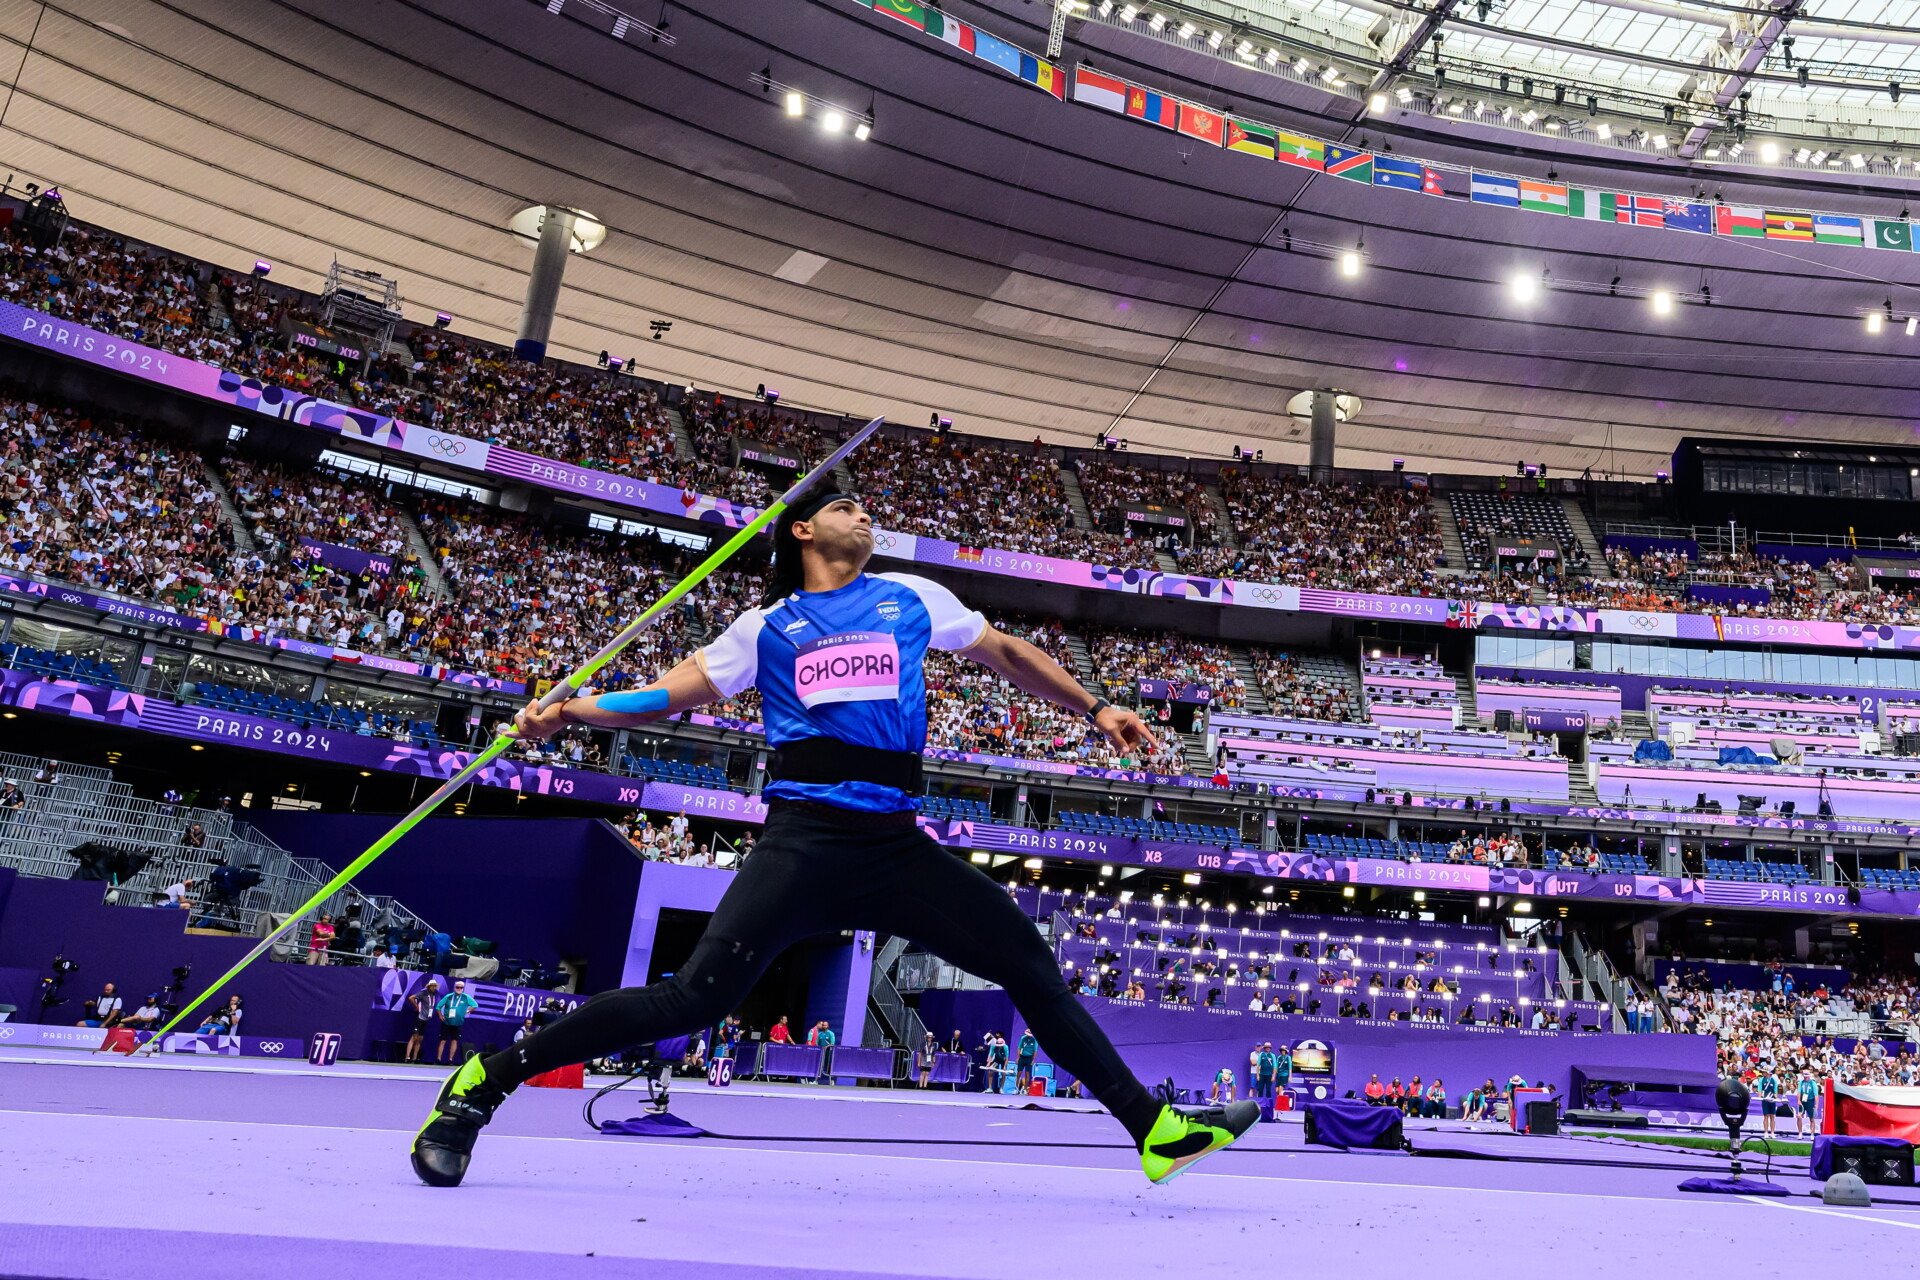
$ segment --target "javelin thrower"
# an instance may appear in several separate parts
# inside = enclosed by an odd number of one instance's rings
[[[602,992],[569,1015],[499,1053],[471,1057],[446,1082],[410,1149],[414,1170],[430,1186],[459,1186],[481,1131],[510,1093],[537,1074],[713,1025],[731,1013],[775,957],[802,939],[854,928],[912,938],[954,965],[1002,986],[1053,1061],[1084,1083],[1131,1135],[1149,1180],[1162,1183],[1241,1136],[1259,1116],[1256,1103],[1176,1110],[1150,1095],[1068,988],[1040,934],[999,885],[919,831],[915,811],[926,730],[923,660],[930,646],[956,652],[993,670],[1018,688],[1084,716],[1123,750],[1154,741],[1137,715],[1090,694],[1041,649],[995,629],[940,584],[914,575],[864,572],[874,546],[871,518],[852,495],[824,491],[798,500],[776,521],[774,575],[766,600],[645,689],[528,705],[514,721],[519,738],[545,739],[569,724],[630,729],[758,686],[772,759],[765,832],[726,892],[690,958],[672,977],[649,986]]]

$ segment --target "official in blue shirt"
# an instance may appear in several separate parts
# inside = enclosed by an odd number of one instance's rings
[[[916,575],[864,572],[875,545],[871,518],[854,496],[829,491],[801,498],[776,521],[773,583],[765,601],[645,689],[570,699],[542,712],[534,701],[515,718],[519,737],[544,740],[571,723],[609,729],[635,728],[757,686],[772,756],[765,833],[723,897],[692,954],[673,976],[653,985],[600,993],[566,1018],[491,1056],[473,1059],[447,1082],[411,1150],[416,1173],[430,1185],[458,1185],[479,1132],[508,1092],[537,1074],[713,1024],[734,1010],[775,957],[802,939],[855,928],[900,935],[1003,989],[1054,1063],[1087,1086],[1129,1131],[1150,1181],[1161,1182],[1236,1139],[1259,1117],[1252,1103],[1178,1112],[1156,1100],[1122,1062],[1114,1046],[1068,989],[1045,941],[1004,890],[971,863],[936,844],[916,823],[927,724],[923,664],[928,648],[948,649],[985,666],[1019,689],[1083,715],[1124,751],[1154,741],[1137,715],[1090,694],[1041,649],[995,629],[941,585]]]

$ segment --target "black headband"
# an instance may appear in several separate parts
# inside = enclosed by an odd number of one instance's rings
[[[831,488],[805,494],[783,513],[778,523],[782,529],[790,528],[792,524],[809,520],[827,505],[840,500],[858,501],[854,496]]]

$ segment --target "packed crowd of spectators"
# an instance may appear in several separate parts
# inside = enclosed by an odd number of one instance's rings
[[[928,746],[941,749],[1049,760],[1102,768],[1135,769],[1177,776],[1187,772],[1181,738],[1168,727],[1155,726],[1159,747],[1122,753],[1082,717],[1017,690],[984,667],[938,650],[927,652],[924,669],[928,695]],[[1077,659],[1066,642],[1066,631],[1060,621],[991,616],[992,625],[1035,644],[1077,676]]]
[[[734,465],[732,442],[737,438],[788,451],[806,468],[826,455],[833,447],[799,415],[765,405],[717,396],[700,395],[689,400],[683,411],[696,458],[683,474],[683,485],[700,493],[763,509],[783,491],[795,473],[758,467],[750,462]]]
[[[1087,540],[1092,552],[1075,556],[1121,567],[1154,568],[1160,565],[1154,553],[1161,549],[1173,555],[1182,572],[1200,574],[1222,546],[1216,511],[1201,482],[1188,474],[1138,467],[1101,458],[1083,457],[1077,463],[1078,482],[1095,534]],[[1125,517],[1130,507],[1137,511],[1144,506],[1175,508],[1188,521],[1184,532],[1170,528],[1158,537],[1140,530],[1155,525],[1131,526]]]
[[[1308,587],[1334,587],[1380,594],[1421,595],[1443,594],[1446,580],[1433,572],[1445,561],[1440,534],[1424,490],[1374,485],[1315,483],[1292,477],[1264,477],[1230,468],[1221,474],[1220,489],[1242,546],[1237,549],[1215,548],[1197,554],[1187,571]]]
[[[454,598],[435,607],[429,644],[437,660],[482,669],[517,679],[557,678],[583,661],[683,576],[692,563],[688,549],[649,537],[625,537],[548,525],[520,515],[432,498],[421,501],[418,522],[442,569]],[[649,682],[703,639],[711,628],[724,625],[758,598],[759,582],[746,572],[713,574],[619,656],[605,688]]]
[[[734,866],[751,854],[755,840],[751,832],[742,833],[734,844],[712,835],[703,838],[695,833],[685,811],[657,821],[639,810],[617,825],[644,859],[707,867]]]
[[[891,531],[934,537],[966,545],[1082,559],[1088,555],[1084,534],[1078,531],[1052,455],[1041,449],[967,441],[954,436],[915,435],[903,440],[876,434],[849,463],[858,477],[861,497],[879,527]]]
[[[196,453],[103,418],[98,420],[73,408],[36,401],[17,391],[0,391],[0,513],[6,521],[5,564],[11,569],[155,601],[180,603],[232,578],[232,532],[225,524],[217,492]]]
[[[1838,991],[1821,984],[1799,989],[1783,966],[1773,965],[1762,990],[1714,989],[1704,972],[1684,975],[1674,968],[1659,990],[1674,1032],[1715,1035],[1719,1042],[1719,1068],[1722,1074],[1738,1074],[1765,1096],[1792,1096],[1803,1079],[1818,1084],[1830,1078],[1848,1085],[1920,1085],[1920,1065],[1910,1053],[1895,1051],[1875,1036],[1834,1036],[1833,1029],[1867,1019],[1878,1034],[1890,1035],[1895,1042],[1915,1036],[1915,1011],[1920,1009],[1920,985],[1910,976],[1857,977]]]

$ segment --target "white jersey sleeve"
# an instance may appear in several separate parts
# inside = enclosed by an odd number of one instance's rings
[[[945,586],[921,576],[897,573],[884,573],[873,576],[910,588],[918,595],[929,614],[931,625],[930,646],[949,651],[965,650],[980,640],[988,624],[981,613],[966,606]]]
[[[765,621],[765,611],[758,607],[742,613],[721,635],[697,652],[698,660],[709,681],[722,697],[731,697],[754,684],[758,673],[758,640]]]

